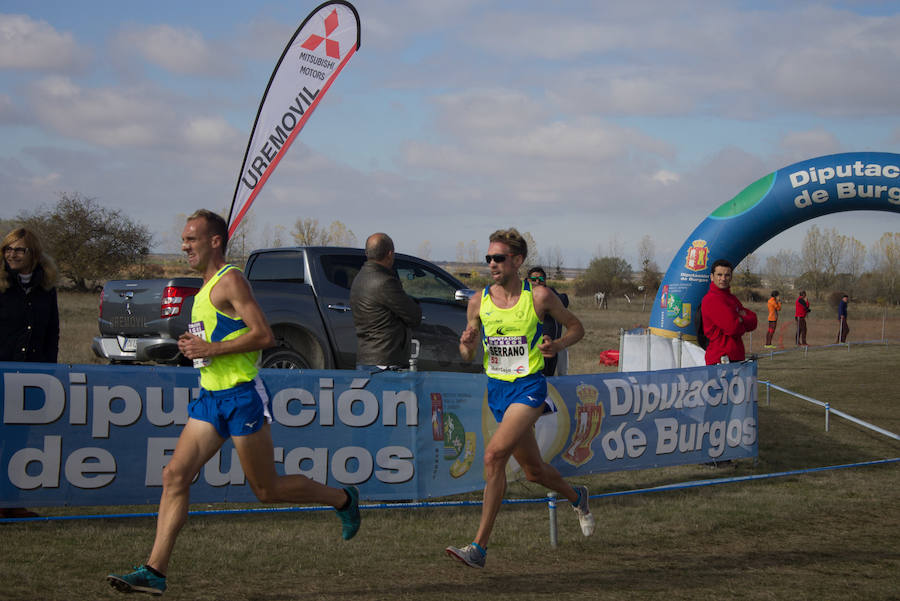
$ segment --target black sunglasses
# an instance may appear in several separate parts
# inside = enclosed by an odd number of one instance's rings
[[[512,254],[489,254],[485,256],[485,260],[487,264],[490,264],[492,260],[498,264],[504,262],[508,256],[512,256]]]

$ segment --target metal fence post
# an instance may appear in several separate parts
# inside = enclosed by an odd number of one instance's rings
[[[646,344],[647,342],[646,362],[645,371],[651,371],[651,335],[649,329],[645,333]]]
[[[557,502],[557,492],[548,492],[547,495],[548,499],[549,521],[549,525],[550,541],[551,547],[556,548],[558,544],[557,511],[556,512]]]
[[[619,361],[617,367],[617,371],[619,372],[623,371],[624,354],[625,338],[625,332],[624,328],[620,328],[619,333],[620,337],[619,350]]]
[[[681,368],[683,359],[683,332],[678,332],[677,342],[678,350],[676,354],[676,368]]]
[[[829,429],[830,425],[829,423],[830,411],[830,403],[825,402],[825,431],[829,433]]]

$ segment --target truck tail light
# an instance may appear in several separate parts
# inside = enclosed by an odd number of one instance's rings
[[[199,288],[175,286],[169,286],[164,289],[163,297],[161,303],[161,311],[160,316],[163,318],[176,316],[181,314],[182,308],[185,298],[195,296],[199,290]]]

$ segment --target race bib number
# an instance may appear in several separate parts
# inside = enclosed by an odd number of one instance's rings
[[[487,375],[527,375],[529,363],[527,338],[523,336],[488,336],[487,341],[487,351],[489,359],[486,371]]]

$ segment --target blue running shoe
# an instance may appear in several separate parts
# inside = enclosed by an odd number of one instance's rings
[[[161,596],[166,589],[166,578],[158,576],[152,572],[144,565],[135,568],[134,572],[124,575],[119,575],[111,574],[107,576],[107,580],[113,588],[124,593],[140,592],[149,594],[155,596]]]
[[[361,522],[361,518],[359,508],[359,491],[354,485],[343,489],[347,494],[350,500],[349,506],[345,509],[336,511],[342,523],[342,539],[349,540],[353,538],[359,530]]]

